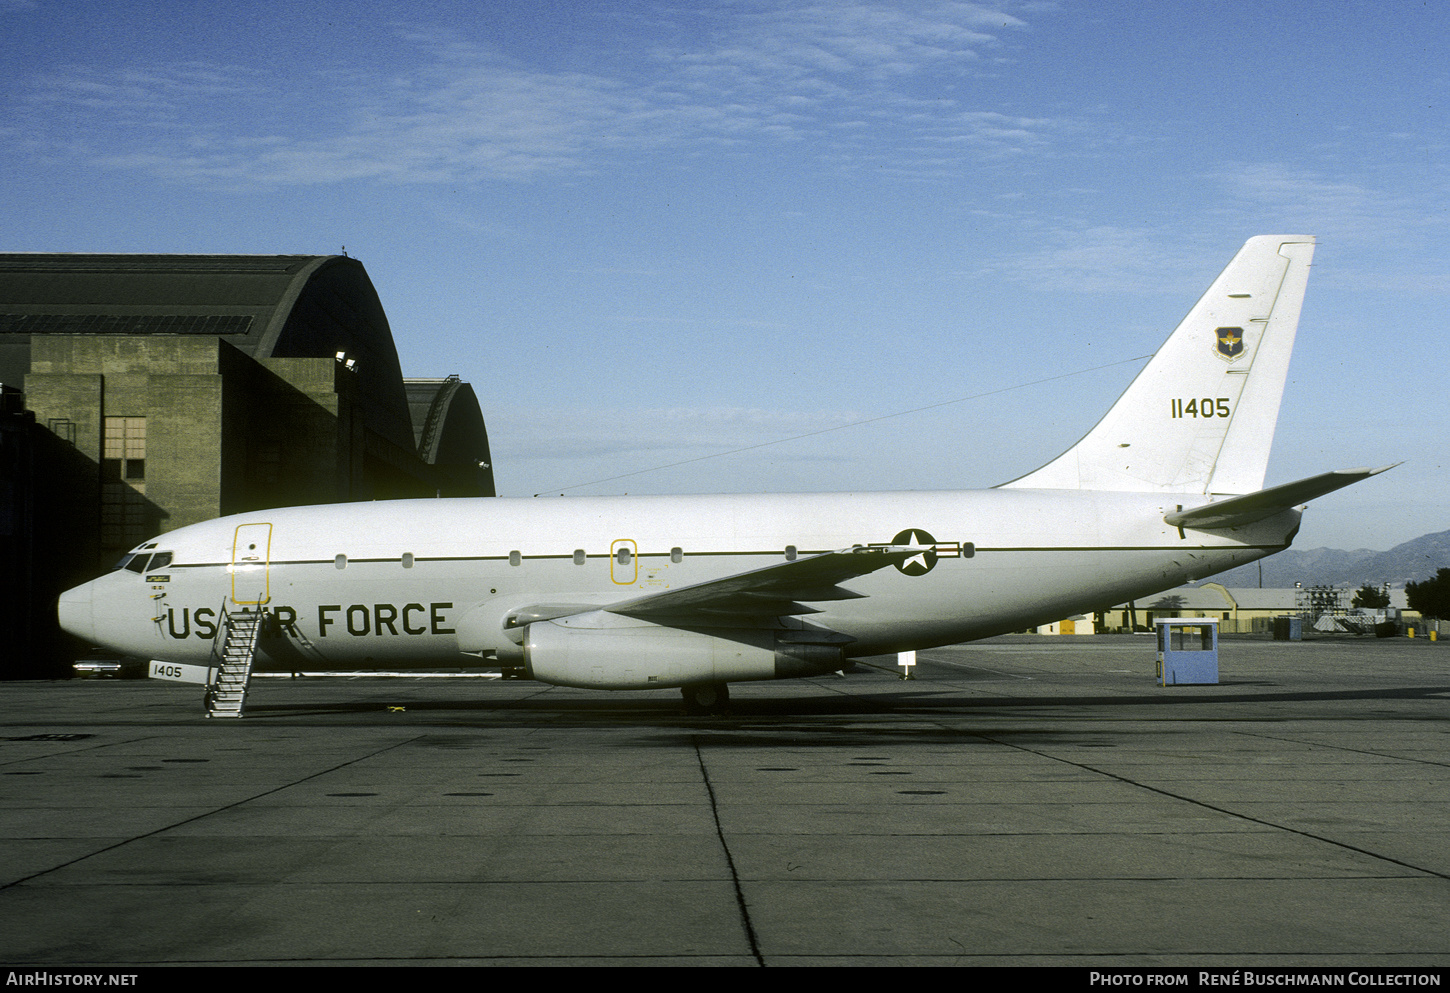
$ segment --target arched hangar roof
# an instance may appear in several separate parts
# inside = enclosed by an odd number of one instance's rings
[[[493,496],[495,488],[485,424],[476,395],[469,384],[461,382],[457,374],[444,378],[410,378],[405,380],[405,389],[411,411],[415,442],[420,457],[430,465],[445,467],[472,488],[459,489],[459,493],[480,493]]]
[[[412,450],[413,435],[396,347],[380,301],[361,262],[345,256],[254,255],[0,254],[0,381],[19,381],[28,367],[30,338],[35,335],[214,335],[256,359],[333,357],[341,351],[354,360],[369,427],[395,444]]]

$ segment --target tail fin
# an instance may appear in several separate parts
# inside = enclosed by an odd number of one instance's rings
[[[1251,237],[1106,415],[1080,442],[1056,459],[1032,473],[1002,485],[1008,488],[1028,488],[1238,494],[1254,492],[1262,487],[1314,247],[1313,236],[1268,236]]]

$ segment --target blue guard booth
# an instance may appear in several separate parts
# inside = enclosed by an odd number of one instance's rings
[[[1218,684],[1218,620],[1213,618],[1169,618],[1155,620],[1157,640],[1157,684],[1164,685]]]

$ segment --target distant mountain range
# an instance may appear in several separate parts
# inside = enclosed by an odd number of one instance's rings
[[[1390,584],[1401,587],[1406,581],[1421,581],[1433,577],[1439,568],[1450,568],[1450,530],[1418,537],[1386,551],[1358,550],[1352,551],[1324,548],[1301,550],[1292,548],[1264,559],[1211,577],[1211,581],[1230,587],[1259,587],[1259,569],[1262,564],[1263,588],[1288,588],[1298,582],[1305,585],[1353,586]]]

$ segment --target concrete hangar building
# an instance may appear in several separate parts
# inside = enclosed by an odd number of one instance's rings
[[[53,603],[60,592],[109,568],[124,552],[155,534],[219,516],[281,506],[409,497],[492,496],[495,491],[484,421],[473,389],[456,377],[405,380],[385,313],[362,263],[345,256],[239,256],[0,254],[0,646],[0,678],[64,674],[73,647],[58,633]]]

